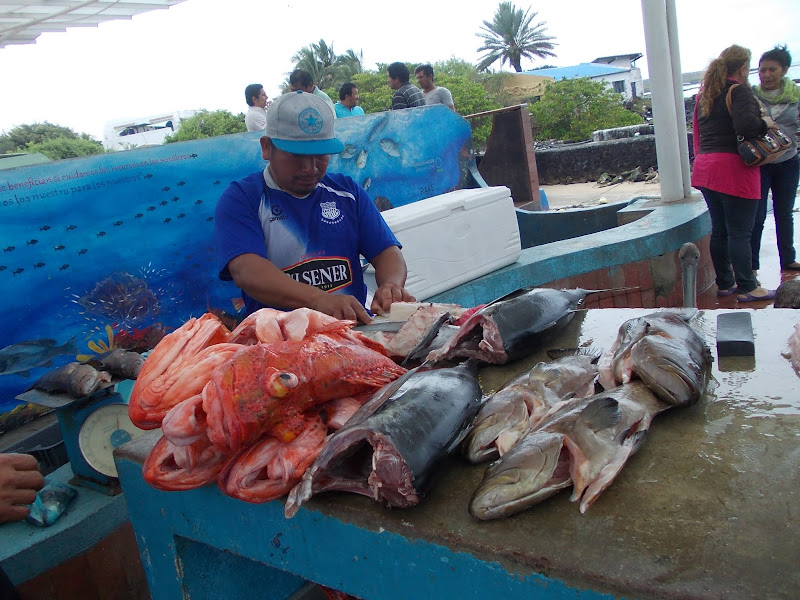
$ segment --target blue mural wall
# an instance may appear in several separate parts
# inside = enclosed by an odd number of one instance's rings
[[[264,168],[257,132],[253,132],[82,158],[0,171],[0,290],[4,299],[0,319],[0,432],[21,424],[20,412],[27,408],[14,399],[42,374],[81,355],[90,355],[114,346],[143,350],[191,317],[212,311],[224,318],[235,318],[240,294],[233,284],[218,280],[213,247],[213,219],[217,199],[229,182]],[[331,159],[329,171],[349,174],[364,187],[382,211],[469,185],[469,165],[474,164],[469,123],[446,107],[434,106],[337,120],[336,131],[346,149]]]

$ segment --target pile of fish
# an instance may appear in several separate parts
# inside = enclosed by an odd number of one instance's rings
[[[631,455],[641,447],[650,424],[657,414],[672,407],[687,406],[697,401],[707,385],[712,355],[702,339],[681,316],[666,311],[625,321],[612,348],[598,361],[599,382],[607,391],[582,398],[581,385],[586,375],[555,376],[550,385],[541,383],[542,365],[519,377],[488,400],[478,415],[472,432],[465,442],[465,454],[475,463],[500,454],[500,458],[489,466],[470,503],[470,512],[477,518],[485,520],[513,515],[572,485],[571,501],[579,502],[580,511],[584,513],[613,481]]]
[[[583,513],[608,486],[640,446],[654,417],[665,409],[695,403],[706,387],[711,353],[683,316],[663,311],[624,322],[611,349],[605,355],[592,349],[566,353],[515,378],[488,399],[483,398],[477,375],[481,364],[510,362],[541,348],[550,336],[565,328],[589,290],[523,289],[484,306],[465,311],[458,306],[416,305],[394,323],[364,328],[305,308],[289,312],[261,309],[230,331],[212,313],[186,323],[159,343],[141,368],[128,408],[132,421],[146,430],[160,427],[163,434],[144,463],[143,474],[149,484],[163,490],[184,490],[215,482],[225,494],[250,502],[264,502],[289,494],[284,511],[289,518],[313,495],[327,491],[344,491],[364,495],[392,507],[415,506],[430,485],[437,465],[458,447],[473,464],[494,460],[470,503],[470,512],[479,519],[492,519],[516,513],[570,486]],[[408,371],[397,362],[421,359],[422,365]]]
[[[121,379],[136,379],[145,359],[138,353],[117,348],[94,357],[81,363],[77,362],[72,362],[47,372],[32,384],[26,391],[33,390],[56,394],[66,394],[79,399],[90,395],[105,385],[110,384],[114,378]]]
[[[342,411],[353,413],[371,394],[407,371],[385,356],[378,345],[350,330],[353,322],[337,320],[307,308],[288,313],[265,308],[251,315],[231,332],[211,312],[189,321],[161,341],[147,359],[132,392],[128,410],[132,421],[143,430],[161,427],[163,435],[151,451],[143,467],[144,479],[152,486],[166,490],[191,489],[219,479],[220,488],[227,494],[255,503],[277,498],[292,488],[320,449],[330,425],[347,420]]]

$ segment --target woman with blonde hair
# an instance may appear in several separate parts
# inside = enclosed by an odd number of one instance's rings
[[[693,139],[695,154],[691,184],[702,192],[708,208],[712,223],[710,247],[719,296],[737,295],[738,302],[773,300],[776,292],[760,287],[753,272],[750,239],[761,193],[760,171],[758,167],[747,167],[737,151],[737,135],[749,138],[764,134],[768,125],[761,116],[759,105],[748,83],[751,54],[749,50],[735,44],[723,51],[706,69],[696,103],[693,126]],[[730,94],[730,110],[727,102]]]
[[[800,177],[800,162],[797,151],[798,110],[800,106],[800,88],[786,75],[791,63],[791,56],[785,46],[777,46],[762,55],[759,61],[759,73],[760,85],[753,88],[756,95],[761,101],[768,114],[792,142],[790,149],[773,162],[761,166],[761,197],[751,239],[753,269],[758,270],[761,238],[766,217],[768,193],[772,191],[772,201],[781,270],[800,271],[800,265],[797,261],[794,245],[793,210]]]

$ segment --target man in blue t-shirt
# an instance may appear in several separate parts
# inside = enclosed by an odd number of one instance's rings
[[[312,94],[299,91],[285,94],[273,103],[267,115],[266,135],[260,139],[263,158],[270,161],[265,169],[229,185],[218,202],[215,219],[215,239],[220,279],[234,281],[242,291],[248,314],[264,306],[289,310],[301,307],[309,307],[338,318],[370,323],[371,319],[365,307],[366,292],[360,260],[361,255],[374,266],[377,286],[371,305],[372,313],[385,314],[393,302],[415,300],[404,287],[407,271],[399,243],[364,190],[349,177],[339,174],[326,174],[330,154],[342,152],[344,145],[334,135],[334,112],[325,101]]]
[[[361,116],[365,114],[363,109],[358,105],[359,97],[358,88],[351,82],[347,82],[340,87],[339,94],[340,101],[335,104],[334,107],[337,118],[343,118],[353,116]]]

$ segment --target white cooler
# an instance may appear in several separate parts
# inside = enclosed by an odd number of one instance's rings
[[[403,253],[408,269],[406,288],[420,301],[514,262],[520,256],[521,246],[515,210],[509,189],[504,186],[458,190],[385,211],[381,214],[404,248]],[[374,270],[371,265],[365,274],[366,283],[372,292],[376,289]]]

